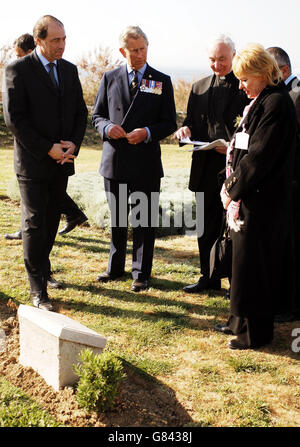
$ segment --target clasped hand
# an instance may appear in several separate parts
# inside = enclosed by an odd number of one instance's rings
[[[54,159],[57,163],[62,165],[66,163],[74,163],[74,159],[77,157],[74,154],[76,147],[74,143],[70,141],[67,141],[61,140],[60,143],[55,143],[52,147],[48,153],[49,156]]]
[[[135,129],[129,133],[126,133],[124,129],[121,126],[117,125],[112,125],[108,130],[108,137],[112,139],[117,139],[126,138],[130,144],[135,145],[140,143],[146,140],[147,138],[147,131],[145,128],[141,128]]]

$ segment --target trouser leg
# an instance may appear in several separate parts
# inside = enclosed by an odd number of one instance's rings
[[[155,240],[156,227],[158,224],[159,204],[160,178],[152,181],[150,185],[130,184],[130,191],[132,199],[131,212],[133,231],[133,243],[132,266],[132,275],[133,279],[143,281],[148,280],[151,275],[153,260]]]
[[[62,197],[61,208],[61,214],[64,214],[66,218],[67,222],[73,221],[73,220],[78,218],[79,217],[85,217],[85,215],[71,197],[65,192],[63,199]]]
[[[47,280],[50,273],[50,263],[49,256],[52,249],[59,223],[60,217],[60,212],[58,204],[58,198],[64,193],[66,185],[66,178],[60,176],[50,179],[33,179],[21,176],[18,176],[22,206],[22,233],[24,261],[29,280],[31,292],[47,291]]]
[[[110,232],[111,236],[110,241],[110,252],[107,270],[109,274],[116,276],[120,276],[123,274],[125,267],[127,242],[128,230],[128,214],[129,210],[128,205],[128,189],[127,184],[122,184],[114,180],[104,178],[104,185],[107,199],[110,210],[111,224]]]
[[[232,330],[233,334],[237,335],[238,340],[249,348],[253,347],[253,348],[262,346],[271,342],[273,338],[274,328],[274,316],[270,315],[263,316],[239,317],[231,315],[228,320],[227,325]]]
[[[220,200],[217,196],[214,203],[205,203],[204,210],[204,232],[202,236],[198,239],[198,243],[200,262],[200,267],[201,273],[204,278],[209,278],[210,268],[210,252],[214,243],[219,236],[221,229],[223,212],[222,205]]]

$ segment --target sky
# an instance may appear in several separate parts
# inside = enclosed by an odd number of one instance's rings
[[[206,45],[214,35],[222,33],[228,34],[234,40],[237,50],[242,49],[248,42],[260,42],[264,47],[279,46],[287,51],[291,59],[294,73],[300,74],[300,57],[298,31],[300,8],[300,0],[290,0],[286,9],[284,2],[277,0],[214,0],[149,0],[145,1],[129,0],[52,0],[48,4],[39,0],[11,0],[2,5],[0,19],[0,46],[13,43],[16,37],[26,32],[31,32],[35,23],[41,15],[50,14],[56,17],[64,23],[67,37],[67,44],[64,57],[74,63],[82,56],[99,47],[110,47],[115,58],[123,58],[118,51],[119,47],[118,36],[127,25],[139,25],[147,35],[149,42],[148,61],[150,65],[171,75],[174,80],[181,77],[192,80],[209,73]]]

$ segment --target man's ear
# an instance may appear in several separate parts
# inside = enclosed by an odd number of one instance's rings
[[[283,77],[284,80],[288,78],[290,75],[291,74],[288,66],[286,65],[285,65],[281,67],[281,70]]]
[[[126,53],[124,49],[125,48],[120,48],[119,50],[123,57],[126,58]]]

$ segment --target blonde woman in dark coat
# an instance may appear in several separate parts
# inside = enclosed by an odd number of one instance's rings
[[[281,78],[281,73],[275,60],[260,44],[250,44],[233,59],[233,70],[240,83],[240,87],[252,101],[245,109],[243,117],[227,151],[226,180],[222,188],[221,197],[224,207],[227,211],[227,220],[231,233],[233,250],[230,307],[230,318],[225,326],[217,325],[215,329],[224,333],[238,335],[228,343],[231,349],[241,349],[258,348],[271,342],[273,338],[274,311],[282,268],[281,255],[284,251],[291,207],[291,185],[296,127],[296,118],[293,104]]]

